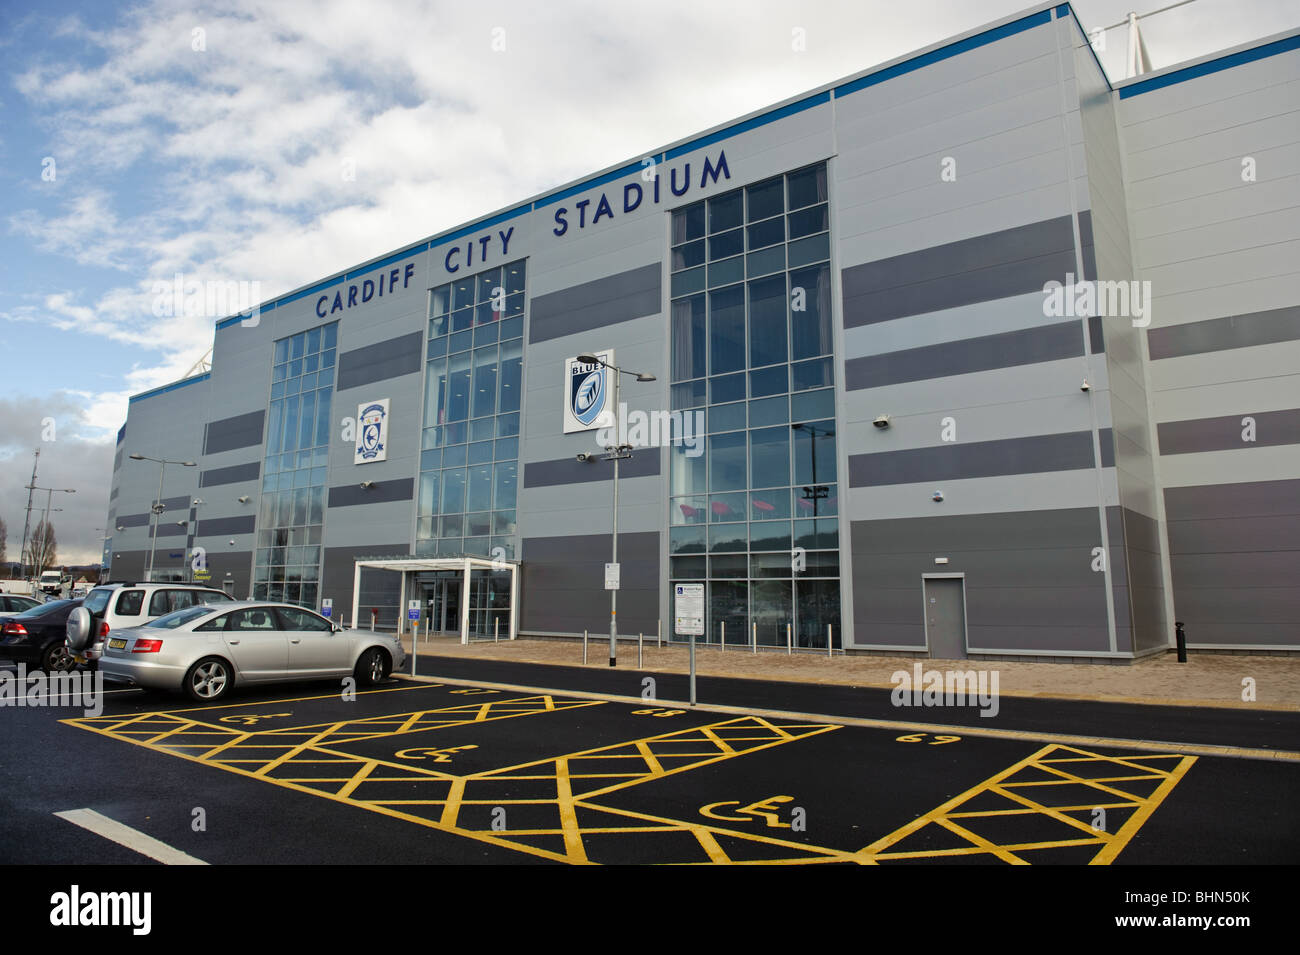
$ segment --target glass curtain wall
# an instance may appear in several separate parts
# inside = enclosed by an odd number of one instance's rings
[[[706,582],[708,642],[749,644],[756,624],[759,645],[785,646],[788,626],[794,646],[825,648],[829,624],[834,646],[840,646],[837,464],[834,397],[829,220],[826,165],[822,163],[687,206],[672,213],[671,344],[672,408],[680,411],[703,410],[706,415],[706,454],[691,458],[685,445],[670,448],[670,575],[672,582]]]
[[[331,323],[275,342],[262,491],[260,499],[253,599],[284,601],[315,609],[318,601],[330,431],[330,405],[335,383],[337,323]]]
[[[424,417],[416,541],[417,556],[455,556],[514,557],[526,271],[526,262],[522,259],[430,290]]]

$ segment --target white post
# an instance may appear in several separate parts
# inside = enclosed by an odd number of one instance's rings
[[[518,591],[517,580],[518,568],[517,564],[511,563],[511,577],[509,631],[509,640],[516,640],[518,635],[517,630],[517,613]]]
[[[494,616],[494,642],[499,642],[499,617]]]
[[[354,564],[354,584],[352,594],[352,602],[351,629],[356,630],[357,629],[360,580],[362,565],[358,562]]]
[[[792,655],[792,625],[788,621],[787,626],[787,651],[788,655]]]
[[[584,628],[583,637],[583,664],[587,665],[588,649],[588,631]]]
[[[756,622],[752,622],[751,645],[753,654],[756,654],[757,650],[757,639],[756,632],[757,626]]]
[[[721,651],[725,652],[725,620],[720,622]]]
[[[657,648],[662,648],[662,617],[657,622],[657,627],[656,642]]]
[[[460,631],[462,645],[466,645],[470,642],[468,632],[469,626],[471,579],[471,561],[467,558],[464,562],[461,609],[462,607]]]
[[[405,632],[406,596],[406,578],[407,576],[405,571],[399,571],[400,576],[398,618],[397,623],[397,630],[399,641]],[[412,631],[413,652],[414,650],[414,643],[416,635],[413,626]]]
[[[638,637],[638,669],[642,669],[643,659],[643,632],[639,632]]]
[[[828,658],[833,657],[832,640],[832,626],[828,622],[827,628]]]

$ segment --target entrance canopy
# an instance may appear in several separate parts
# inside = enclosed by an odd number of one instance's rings
[[[408,597],[417,599],[418,576],[436,572],[453,572],[459,576],[460,585],[459,599],[454,602],[459,614],[458,627],[461,643],[469,643],[472,629],[476,635],[489,636],[487,624],[489,618],[499,619],[508,615],[508,639],[517,639],[518,563],[477,557],[451,557],[433,558],[408,557],[363,559],[355,560],[351,624],[355,630],[358,621],[362,569],[386,570],[401,573],[398,622],[399,634],[409,623],[413,634],[417,626],[407,616]],[[495,588],[491,586],[491,580],[509,573],[508,609],[493,604]],[[471,611],[473,607],[475,618],[471,628]]]

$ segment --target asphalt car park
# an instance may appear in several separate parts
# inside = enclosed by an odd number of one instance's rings
[[[998,738],[958,727],[942,733],[733,712],[448,679],[432,683],[396,679],[346,696],[337,682],[247,689],[219,705],[188,705],[180,697],[129,690],[108,693],[102,715],[34,709],[4,711],[16,761],[4,770],[3,862],[151,860],[51,815],[85,807],[204,862],[787,863],[1279,863],[1300,858],[1300,836],[1293,810],[1300,793],[1300,762],[1207,755],[1201,747],[1061,743],[1032,733]],[[24,770],[50,751],[60,759]]]

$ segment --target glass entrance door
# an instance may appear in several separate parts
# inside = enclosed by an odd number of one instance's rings
[[[459,635],[461,618],[460,611],[463,575],[453,572],[452,576],[444,577],[422,583],[422,597],[429,633]]]

